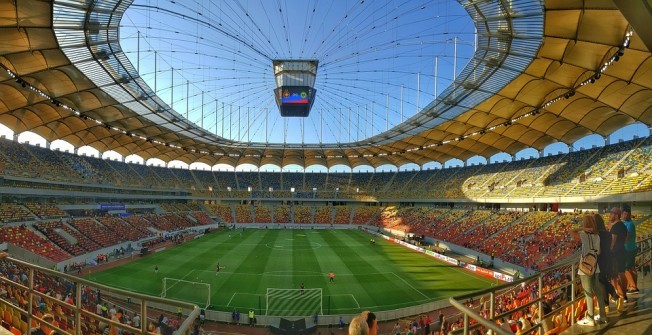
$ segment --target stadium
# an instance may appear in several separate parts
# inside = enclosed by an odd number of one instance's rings
[[[652,39],[652,12],[646,2],[618,0],[516,0],[320,1],[0,0],[0,251],[0,334],[346,334],[364,310],[373,312],[378,320],[365,319],[374,334],[649,334],[652,328],[649,306],[652,257]],[[628,263],[620,285],[597,282],[599,275],[580,275],[585,253],[578,230],[589,220],[605,223],[604,239],[621,220],[627,222]],[[598,290],[613,287],[604,309]],[[593,291],[585,277],[595,277]]]

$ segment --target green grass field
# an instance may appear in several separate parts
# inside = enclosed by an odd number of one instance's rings
[[[177,278],[167,282],[166,297],[192,302],[204,307],[207,301],[208,286],[191,282],[210,283],[210,308],[225,311],[255,309],[267,314],[281,316],[323,314],[345,314],[367,309],[376,311],[397,309],[442,299],[465,292],[485,288],[492,284],[493,280],[475,275],[459,268],[378,238],[375,245],[370,244],[371,235],[361,231],[347,230],[277,230],[248,229],[235,231],[220,231],[162,252],[156,253],[119,267],[91,274],[89,279],[112,286],[158,296],[163,292],[163,278]],[[331,271],[335,273],[335,283],[329,283],[328,275]],[[306,287],[305,293],[298,290],[302,282]],[[220,272],[215,272],[218,261],[222,268]],[[267,295],[269,288],[295,290],[273,290]],[[157,274],[154,270],[156,265],[159,269]]]

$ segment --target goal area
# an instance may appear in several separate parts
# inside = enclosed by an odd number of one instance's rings
[[[323,315],[322,307],[323,301],[322,288],[293,289],[267,288],[266,295],[266,315],[279,316],[311,316],[315,314]]]
[[[209,283],[190,281],[180,279],[164,277],[162,281],[162,288],[161,297],[169,299],[178,300],[193,303],[205,309],[210,306],[211,288]]]

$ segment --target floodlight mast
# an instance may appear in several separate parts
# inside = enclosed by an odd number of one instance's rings
[[[318,64],[318,60],[272,60],[276,84],[276,88],[274,92],[276,102],[282,117],[307,117],[309,114],[315,99],[316,91],[314,87]]]

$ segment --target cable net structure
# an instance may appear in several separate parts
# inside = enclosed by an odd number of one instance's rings
[[[330,2],[306,1],[277,2],[263,1],[238,1],[227,3],[204,0],[188,2],[165,2],[149,0],[136,0],[125,13],[120,26],[121,46],[142,77],[159,96],[188,120],[221,137],[244,142],[305,143],[343,143],[362,140],[390,129],[417,113],[434,99],[437,89],[441,92],[472,57],[475,50],[475,27],[464,8],[454,1],[352,1]],[[280,115],[274,97],[275,81],[272,63],[276,60],[314,60],[319,62],[315,83],[317,93],[311,115],[304,119],[287,119]]]

